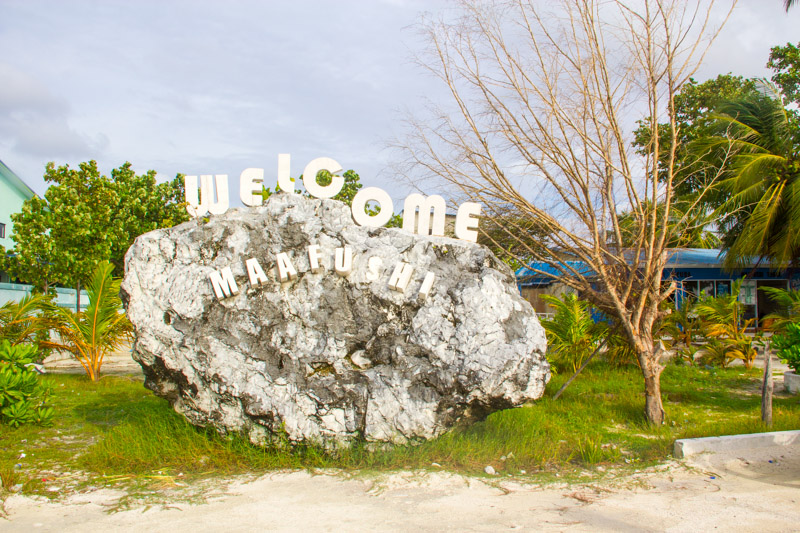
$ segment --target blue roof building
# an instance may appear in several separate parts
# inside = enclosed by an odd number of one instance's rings
[[[761,289],[765,287],[800,288],[800,271],[790,276],[788,272],[771,270],[769,265],[756,267],[755,262],[736,272],[725,272],[722,268],[724,252],[714,249],[681,249],[668,249],[668,260],[663,272],[663,279],[676,281],[678,288],[675,294],[675,299],[678,304],[686,298],[696,298],[701,294],[713,296],[730,293],[733,282],[741,278],[746,278],[742,283],[738,299],[745,305],[745,319],[754,318],[759,320],[776,309],[774,304]],[[522,294],[533,306],[537,313],[547,315],[552,312],[548,305],[539,297],[543,294],[557,295],[568,290],[546,273],[558,275],[558,270],[543,263],[532,263],[527,267],[520,268],[515,273]],[[564,263],[584,274],[590,274],[591,270],[581,261],[573,261]],[[533,269],[543,272],[534,272]]]

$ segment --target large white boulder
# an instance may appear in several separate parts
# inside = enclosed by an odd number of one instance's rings
[[[141,235],[128,252],[122,292],[128,315],[135,327],[134,357],[145,370],[146,386],[167,399],[194,424],[247,433],[253,442],[262,443],[276,437],[325,445],[347,443],[357,438],[398,443],[435,437],[462,419],[478,419],[495,410],[517,406],[540,397],[551,374],[545,358],[545,336],[532,308],[519,294],[512,271],[483,246],[451,238],[417,236],[399,229],[357,227],[347,206],[334,200],[315,200],[292,194],[275,194],[261,207],[230,210],[224,214]],[[230,266],[239,293],[222,299],[216,295],[209,276]],[[392,290],[388,284],[397,264],[404,262],[414,269],[405,291]],[[347,247],[353,252],[350,274],[334,272],[335,249]],[[280,283],[275,258],[285,252],[298,274],[292,280]],[[250,284],[246,261],[254,258],[269,278],[264,284]],[[309,256],[310,245],[319,245],[320,271],[312,272]],[[419,291],[428,272],[436,276],[426,299]]]

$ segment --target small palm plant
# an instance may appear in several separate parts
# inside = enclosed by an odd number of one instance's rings
[[[38,294],[29,294],[18,301],[10,301],[0,306],[0,339],[6,340],[12,345],[35,343],[49,329],[50,323],[46,312],[50,304],[50,296]]]
[[[702,325],[701,320],[697,313],[693,302],[687,298],[665,318],[661,333],[667,335],[671,340],[669,344],[670,349],[674,350],[677,357],[691,365],[694,364],[698,349],[695,343],[701,333]]]
[[[778,310],[764,317],[765,322],[769,320],[769,329],[776,332],[781,331],[791,324],[800,321],[800,291],[796,290],[791,290],[769,287],[763,287],[759,290],[765,291],[771,300],[777,304]]]
[[[98,381],[101,368],[105,354],[117,348],[130,338],[132,331],[132,325],[122,311],[122,304],[119,294],[121,280],[112,278],[113,265],[106,261],[98,264],[86,288],[90,302],[84,312],[75,313],[69,309],[54,307],[52,311],[53,322],[52,330],[60,340],[46,343],[48,347],[69,352],[79,361],[92,381]]]
[[[710,341],[704,352],[704,357],[725,366],[732,361],[738,359],[742,360],[746,368],[751,368],[757,356],[757,351],[753,346],[752,339],[746,335],[746,329],[752,325],[754,319],[742,320],[743,305],[737,300],[743,279],[734,282],[730,294],[702,299],[695,304],[696,313],[701,317],[703,330]]]
[[[592,318],[590,304],[578,298],[574,293],[566,293],[560,298],[548,295],[541,296],[545,301],[555,308],[554,318],[540,321],[547,334],[548,346],[548,353],[553,364],[560,370],[570,368],[576,372],[583,362],[596,348],[602,339],[605,328],[601,325],[596,324]]]

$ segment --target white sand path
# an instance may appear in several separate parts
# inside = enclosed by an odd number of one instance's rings
[[[800,446],[746,449],[735,453],[700,456],[605,483],[538,487],[496,479],[492,482],[445,473],[394,473],[370,479],[293,472],[271,474],[252,481],[233,482],[223,494],[213,497],[206,503],[165,505],[108,513],[122,493],[106,490],[77,494],[58,503],[16,495],[5,501],[9,519],[0,519],[0,531],[82,532],[87,531],[167,531],[171,533],[217,531],[710,531],[800,531]]]

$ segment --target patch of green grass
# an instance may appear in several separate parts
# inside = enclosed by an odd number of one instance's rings
[[[569,476],[599,465],[622,466],[649,463],[668,457],[677,438],[767,431],[760,421],[759,370],[721,369],[669,366],[661,378],[667,423],[659,427],[647,424],[643,415],[643,382],[637,368],[613,368],[599,364],[589,366],[556,402],[550,398],[569,376],[554,376],[543,399],[527,406],[494,413],[482,422],[454,429],[435,440],[413,445],[376,449],[361,443],[348,448],[328,452],[312,446],[258,448],[237,435],[221,436],[211,429],[197,429],[172,410],[166,401],[152,395],[138,379],[107,376],[95,384],[82,376],[49,376],[56,412],[53,427],[24,426],[16,430],[0,426],[0,474],[25,485],[24,491],[46,494],[53,483],[74,484],[139,479],[167,485],[214,474],[256,473],[283,468],[401,469],[440,468],[478,474],[489,464],[499,473],[515,475]],[[779,396],[774,399],[772,430],[800,429],[800,402],[797,397]],[[76,472],[89,472],[79,481],[71,481]]]

